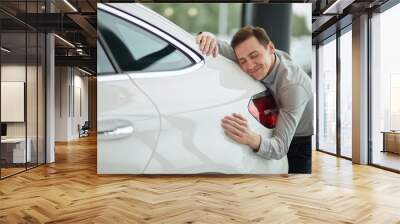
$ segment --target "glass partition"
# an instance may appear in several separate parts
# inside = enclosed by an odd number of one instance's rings
[[[27,57],[26,50],[26,32],[13,32],[7,33],[3,32],[1,35],[2,54],[1,59],[1,120],[3,127],[6,131],[3,130],[1,143],[2,177],[5,177],[26,170],[26,161],[30,162],[30,158],[31,152],[26,150],[27,146],[26,137],[26,109],[25,111],[26,81],[27,70],[26,61]]]
[[[336,39],[333,40],[323,45],[320,45],[318,49],[319,62],[318,71],[319,76],[318,79],[318,106],[319,121],[318,124],[318,147],[319,149],[327,152],[336,154],[336,92],[336,75],[337,77],[336,68]]]
[[[39,46],[39,33],[34,30],[27,30],[27,97],[26,101],[27,107],[27,141],[28,145],[27,149],[28,151],[30,147],[31,155],[30,162],[26,163],[28,168],[34,167],[38,165],[38,79],[39,71],[38,67],[39,61]],[[26,12],[31,13],[41,13],[40,5],[38,1],[35,2],[27,2],[27,7]],[[38,17],[36,16],[31,19],[38,19]],[[35,21],[36,23],[39,21]]]
[[[45,68],[46,62],[45,64],[46,57],[45,46],[46,42],[44,33],[38,33],[38,63],[37,67],[38,71],[37,78],[37,103],[38,101],[37,110],[37,127],[38,131],[37,138],[37,161],[39,165],[45,163],[45,123],[45,97],[46,90],[45,92],[46,87],[45,80]]]
[[[0,155],[0,179],[29,169],[45,162],[45,66],[45,60],[46,56],[45,47],[45,35],[34,28],[12,17],[13,13],[7,14],[0,12],[0,44],[1,48],[0,67],[1,94],[0,105],[1,134]],[[22,15],[24,12],[33,13],[42,13],[43,9],[44,1],[36,1],[28,2],[28,6],[26,5],[27,1],[1,1],[0,6],[4,10]]]
[[[36,32],[28,32],[27,35],[27,72],[27,79],[26,83],[27,87],[26,109],[27,113],[27,150],[30,151],[29,158],[27,165],[28,168],[33,167],[37,165],[37,159],[38,155],[37,150],[38,150],[37,143],[37,137],[38,127],[37,123],[38,121],[37,117],[38,115],[37,111],[38,107],[37,106],[38,90],[37,86],[38,72],[38,65],[37,67],[38,59],[38,51],[37,46],[38,36]]]

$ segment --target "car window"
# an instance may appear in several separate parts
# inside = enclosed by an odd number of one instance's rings
[[[106,55],[104,50],[99,42],[97,40],[97,72],[98,74],[107,73],[115,73],[115,71],[111,63]]]
[[[99,10],[98,15],[98,28],[103,38],[107,44],[120,68],[124,71],[168,71],[181,69],[191,65],[194,63],[188,57],[172,45],[152,33],[145,30],[134,24],[112,15],[106,12]]]

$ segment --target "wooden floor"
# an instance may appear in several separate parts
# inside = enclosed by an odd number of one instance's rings
[[[313,153],[313,175],[294,175],[287,178],[279,176],[252,176],[246,175],[224,176],[132,176],[126,175],[102,176],[96,175],[96,140],[92,138],[84,138],[84,140],[65,144],[56,144],[56,163],[39,167],[0,181],[0,223],[173,223],[351,223],[400,223],[400,175],[368,166],[352,165],[350,161],[336,158],[319,152]]]
[[[21,172],[26,170],[25,167],[23,168],[1,168],[1,176],[2,178],[5,177]]]
[[[373,163],[379,165],[393,169],[398,170],[400,170],[400,154],[398,154],[390,152],[382,152],[378,150],[377,150],[373,152]]]

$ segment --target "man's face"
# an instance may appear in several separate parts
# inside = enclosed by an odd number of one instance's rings
[[[240,66],[243,71],[244,71],[256,80],[260,80],[264,79],[267,74],[272,68],[274,61],[274,48],[271,42],[266,46],[264,46],[258,41],[256,37],[253,36],[236,46],[234,50]]]

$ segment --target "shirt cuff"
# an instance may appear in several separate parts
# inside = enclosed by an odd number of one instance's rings
[[[269,142],[268,138],[264,138],[264,137],[260,135],[260,143],[259,150],[255,153],[258,155],[265,158],[269,157],[267,156],[268,152],[268,148],[267,146]]]

